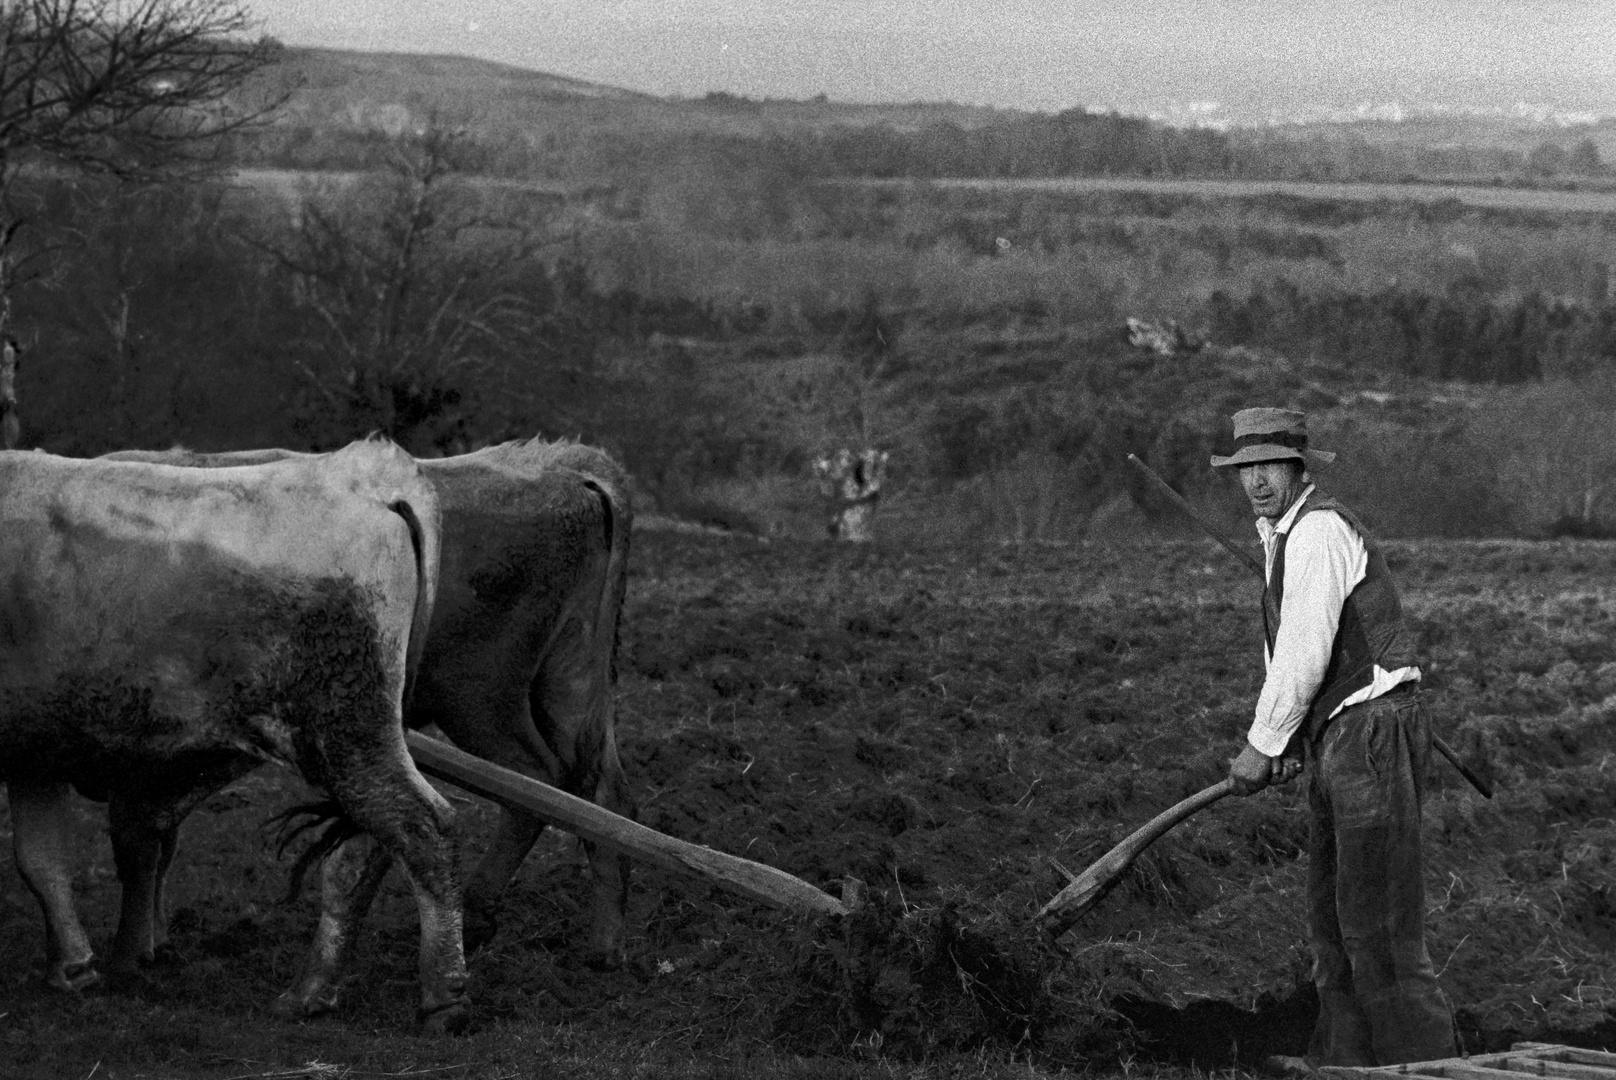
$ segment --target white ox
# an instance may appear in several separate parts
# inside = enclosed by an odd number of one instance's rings
[[[632,512],[625,474],[606,453],[576,442],[512,441],[464,455],[418,462],[439,496],[444,521],[440,592],[404,720],[413,728],[435,723],[458,747],[632,818],[634,812],[616,745],[612,684],[618,622],[624,595]],[[491,849],[470,878],[465,897],[467,951],[494,934],[500,897],[546,823],[527,812],[505,808]],[[590,954],[603,967],[623,962],[628,860],[589,843],[593,896]],[[125,451],[109,458],[156,461],[202,468],[304,456],[276,449],[214,454],[176,449],[162,452]],[[361,873],[367,904],[388,865],[383,851]],[[164,936],[159,899],[155,935]]]
[[[0,778],[10,789],[17,866],[45,912],[48,981],[62,988],[82,987],[98,977],[89,940],[75,913],[65,852],[68,785],[107,803],[124,903],[109,968],[130,974],[153,949],[151,909],[179,821],[210,794],[260,763],[279,760],[328,793],[371,840],[404,862],[414,887],[421,924],[421,1018],[430,1031],[462,1027],[468,1011],[452,809],[417,772],[404,746],[401,713],[407,675],[422,646],[436,591],[441,523],[436,495],[412,459],[390,442],[372,440],[306,460],[204,472],[153,464],[74,460],[37,453],[0,452]],[[353,929],[353,857],[327,860],[322,881],[324,909],[304,971],[276,1005],[283,1014],[309,1014],[326,1006]]]

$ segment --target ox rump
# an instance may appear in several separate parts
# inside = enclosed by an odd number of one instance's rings
[[[616,745],[613,689],[615,653],[633,518],[626,475],[607,453],[579,442],[534,439],[510,441],[463,455],[419,461],[442,507],[443,540],[439,595],[404,718],[411,729],[435,724],[457,747],[632,819],[635,813]],[[548,822],[542,813],[506,804],[488,852],[470,877],[465,894],[465,941],[468,952],[493,935],[502,894]],[[623,963],[629,859],[586,838],[593,890],[589,954],[598,967],[615,967]],[[178,448],[165,451],[123,451],[106,457],[212,469],[257,462],[307,458],[282,448],[207,454]],[[365,881],[379,881],[386,868],[387,851],[380,849],[362,873]]]
[[[322,870],[323,913],[304,971],[276,1005],[286,1015],[319,1012],[334,1002],[337,968],[352,937],[357,861],[372,843],[400,858],[412,878],[421,922],[421,1018],[430,1031],[462,1027],[468,1009],[451,807],[416,771],[403,742],[401,712],[407,672],[421,649],[436,590],[440,527],[437,497],[413,460],[389,441],[369,440],[317,458],[212,471],[0,451],[0,741],[0,777],[9,787],[18,870],[41,902],[47,926],[47,980],[62,988],[82,987],[97,977],[91,946],[74,910],[67,859],[68,785],[107,803],[124,904],[109,968],[131,974],[152,951],[161,876],[179,820],[209,795],[263,761],[281,761],[327,792],[368,836],[327,860]]]

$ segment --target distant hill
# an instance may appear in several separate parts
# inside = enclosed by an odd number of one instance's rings
[[[460,56],[365,52],[287,47],[278,63],[282,72],[300,80],[305,85],[299,96],[307,98],[335,89],[399,100],[414,96],[436,97],[456,93],[485,93],[491,90],[504,95],[542,100],[573,97],[632,99],[650,97],[633,91],[499,63]]]
[[[398,54],[288,47],[262,76],[256,90],[290,93],[286,106],[263,133],[241,142],[238,162],[245,167],[299,171],[364,171],[385,162],[388,139],[433,125],[467,129],[479,151],[470,171],[538,182],[593,183],[634,174],[655,179],[676,159],[704,157],[714,176],[760,168],[780,175],[896,178],[1125,176],[1394,182],[1409,179],[1536,185],[1610,183],[1616,154],[1616,121],[1566,126],[1538,118],[1452,115],[1238,128],[1223,132],[1074,109],[1055,114],[936,102],[889,103],[756,99],[719,91],[693,98],[666,97],[463,56]]]
[[[291,103],[293,115],[332,114],[346,106],[476,113],[514,121],[528,110],[541,113],[566,104],[607,103],[651,115],[675,113],[704,118],[711,126],[885,125],[906,131],[941,122],[968,128],[1037,115],[1028,111],[942,102],[870,103],[831,101],[822,96],[808,100],[754,99],[722,92],[691,98],[665,97],[496,62],[455,55],[383,53],[287,46],[271,74],[275,80],[296,86]],[[1371,117],[1276,124],[1236,125],[1241,131],[1281,138],[1360,138],[1372,144],[1487,147],[1527,151],[1544,141],[1565,142],[1591,137],[1602,150],[1616,154],[1616,117],[1593,123],[1568,123],[1553,116],[1417,112],[1401,118]]]
[[[1014,111],[949,103],[858,104],[816,99],[805,101],[757,100],[719,92],[696,98],[665,98],[626,89],[464,56],[379,53],[286,46],[278,62],[263,76],[272,86],[291,89],[289,104],[276,126],[328,125],[394,131],[409,123],[418,124],[435,114],[452,122],[470,121],[479,127],[532,130],[581,121],[623,129],[674,132],[689,130],[756,138],[772,130],[883,125],[904,131],[943,122],[971,129],[1023,114]]]

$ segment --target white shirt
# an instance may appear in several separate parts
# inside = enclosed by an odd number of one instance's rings
[[[1322,686],[1346,597],[1367,576],[1368,552],[1361,536],[1337,512],[1318,510],[1297,519],[1299,510],[1314,489],[1311,484],[1276,523],[1260,517],[1256,526],[1265,550],[1265,577],[1271,575],[1279,536],[1287,534],[1280,626],[1271,652],[1265,645],[1266,676],[1247,741],[1256,749],[1271,757],[1281,755]],[[1331,716],[1348,706],[1376,698],[1403,682],[1419,680],[1421,673],[1414,665],[1389,672],[1375,665],[1371,684],[1347,697]]]

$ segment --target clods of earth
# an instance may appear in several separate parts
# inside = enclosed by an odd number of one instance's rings
[[[1240,742],[1261,678],[1257,583],[1216,546],[1195,541],[944,550],[646,533],[636,535],[619,661],[619,743],[645,825],[780,868],[836,894],[850,876],[865,883],[865,904],[845,920],[784,914],[698,880],[640,867],[634,872],[627,967],[597,972],[584,961],[588,869],[572,837],[550,833],[517,875],[496,938],[470,960],[479,1037],[667,1049],[920,1061],[962,1054],[1074,1068],[1153,1059],[1214,1068],[1302,1050],[1313,1015],[1301,899],[1307,823],[1300,785],[1217,803],[1155,844],[1108,897],[1056,942],[1036,931],[1031,917],[1076,872],[1158,811],[1219,779]],[[1471,1052],[1529,1039],[1599,1046],[1616,1041],[1616,641],[1616,545],[1424,541],[1388,545],[1426,671],[1436,729],[1499,788],[1490,802],[1434,757],[1426,812],[1428,936],[1431,954]],[[283,904],[287,866],[260,823],[308,794],[289,774],[265,768],[218,795],[192,817],[172,879],[173,953],[133,995],[66,1003],[36,988],[44,951],[37,907],[8,863],[0,874],[0,1048],[21,1061],[72,1063],[121,1053],[152,1062],[223,1060],[237,1050],[210,1044],[209,1026],[262,1025],[268,1003],[296,972],[315,916],[312,891]],[[371,917],[335,1016],[298,1029],[316,1055],[339,1032],[409,1031],[415,997],[415,910],[405,881],[391,878]],[[93,932],[109,940],[118,900],[100,806],[81,804],[79,893]],[[464,813],[467,861],[477,856],[494,820],[491,806],[446,786]],[[118,1025],[125,1009],[145,1009],[139,1031]]]

